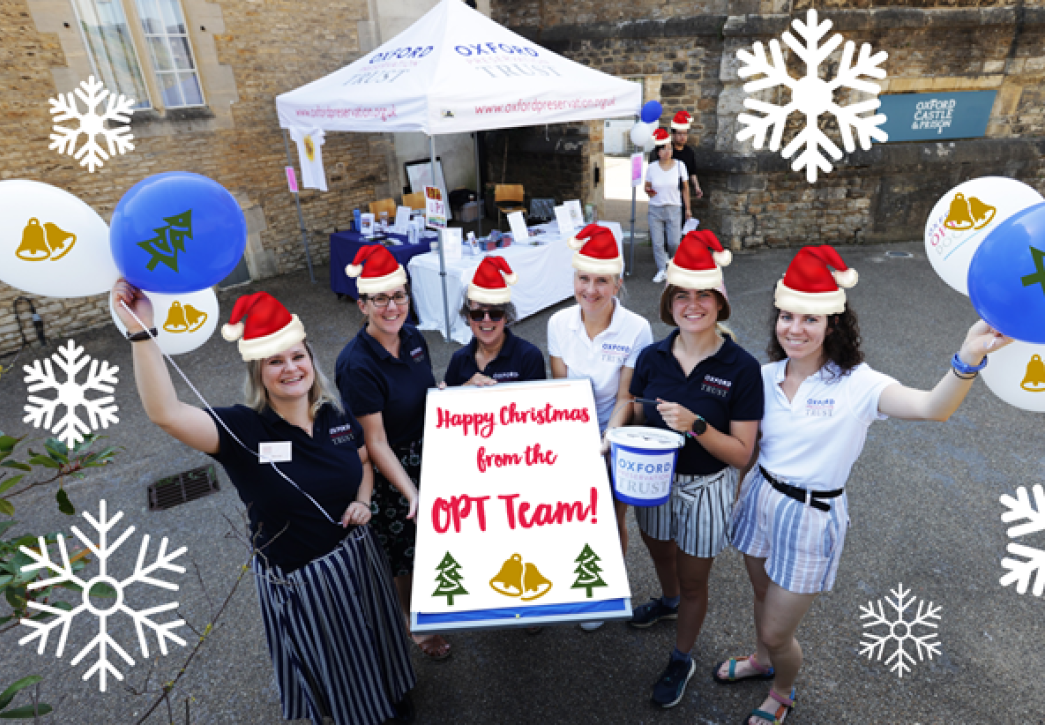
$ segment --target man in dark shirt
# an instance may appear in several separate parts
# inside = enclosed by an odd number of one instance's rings
[[[688,112],[681,110],[676,113],[671,122],[672,158],[683,162],[689,175],[690,188],[693,192],[694,198],[699,199],[703,197],[703,193],[699,184],[695,171],[697,165],[695,151],[691,146],[687,145],[689,129],[692,123],[692,117]]]

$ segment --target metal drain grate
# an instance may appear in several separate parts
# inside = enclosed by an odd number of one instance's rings
[[[893,258],[913,258],[913,254],[907,252],[897,251],[887,251],[885,254],[886,257]]]
[[[198,499],[220,490],[213,465],[209,465],[179,473],[157,481],[148,486],[149,509],[154,511],[159,510],[165,510],[190,501]]]

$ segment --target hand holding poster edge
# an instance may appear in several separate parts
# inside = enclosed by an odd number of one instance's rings
[[[542,623],[631,617],[630,594],[617,532],[605,462],[599,451],[600,440],[590,381],[558,380],[500,384],[491,388],[453,388],[428,394],[425,445],[415,564],[415,582],[411,612],[412,631],[420,633],[465,628],[527,626]]]

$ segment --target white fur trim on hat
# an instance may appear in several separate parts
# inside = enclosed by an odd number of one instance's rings
[[[715,263],[720,267],[729,266],[732,260],[732,255],[730,249],[725,249],[720,252],[713,252],[712,257]]]
[[[395,271],[387,275],[375,278],[359,277],[357,281],[357,289],[360,294],[378,294],[383,292],[387,292],[399,286],[405,286],[407,283],[407,275],[401,264]]]
[[[667,283],[681,288],[691,290],[713,290],[723,284],[723,276],[720,268],[705,270],[698,270],[686,269],[676,265],[673,261],[669,261],[666,272]]]
[[[261,360],[275,355],[288,349],[293,345],[305,339],[305,329],[297,315],[292,315],[292,321],[281,329],[267,336],[248,340],[240,339],[238,343],[238,348],[244,361]]]
[[[856,270],[852,268],[850,268],[845,271],[832,270],[832,275],[835,281],[840,287],[847,288],[852,288],[858,283],[858,274]]]
[[[777,283],[774,299],[775,306],[779,309],[799,314],[826,315],[843,313],[845,308],[846,297],[842,288],[832,292],[810,293],[800,292],[787,287],[782,279]]]
[[[622,273],[624,266],[622,258],[619,255],[612,259],[597,259],[577,252],[573,256],[572,265],[575,269],[592,274],[601,274],[618,275]]]
[[[474,283],[470,283],[468,289],[467,298],[481,304],[494,305],[508,304],[510,301],[510,288],[508,287],[493,289],[478,287]],[[515,282],[509,282],[510,285]]]
[[[363,270],[363,265],[348,264],[345,269],[346,275],[353,278],[360,276]]]
[[[224,324],[221,331],[223,338],[227,341],[232,342],[241,339],[244,331],[244,324],[242,322],[234,324]]]

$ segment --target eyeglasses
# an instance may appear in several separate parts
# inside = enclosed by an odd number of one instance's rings
[[[471,309],[469,312],[469,316],[472,321],[482,322],[487,315],[492,322],[500,322],[505,316],[505,309]]]
[[[392,296],[381,294],[367,298],[367,301],[371,302],[375,307],[380,309],[387,308],[393,302],[398,306],[406,305],[409,302],[410,296],[403,292],[398,292]]]

